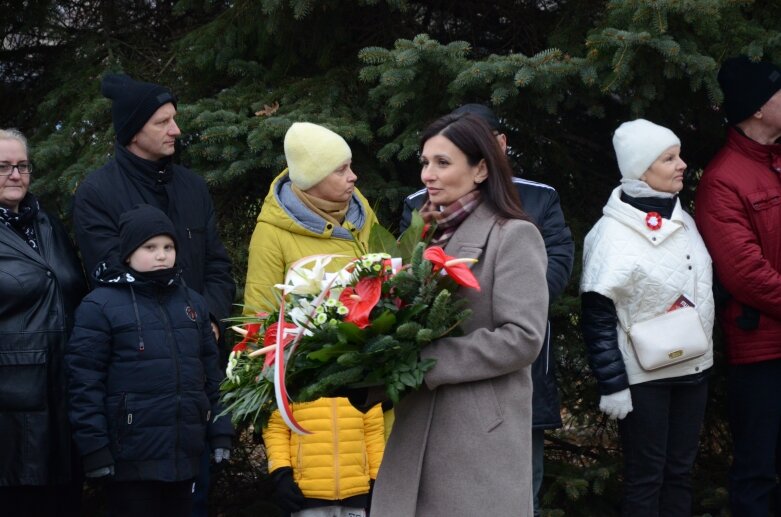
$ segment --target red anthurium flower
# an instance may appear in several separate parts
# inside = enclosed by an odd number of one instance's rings
[[[647,213],[645,220],[646,224],[648,228],[655,231],[660,229],[662,225],[662,216],[657,212],[652,212]]]
[[[477,262],[477,259],[471,259],[465,258],[461,259],[449,256],[444,251],[440,246],[431,246],[424,251],[423,258],[433,263],[435,272],[442,269],[460,285],[473,288],[480,291],[480,286],[477,280],[467,264]]]
[[[271,346],[275,344],[277,339],[277,335],[279,331],[279,323],[275,322],[268,327],[265,334],[263,344],[264,346]],[[282,344],[283,348],[290,344],[295,339],[295,334],[284,331],[297,329],[296,325],[291,323],[285,322],[283,327]],[[272,350],[265,354],[264,366],[269,366],[274,363],[275,357],[275,351]]]
[[[258,334],[261,325],[258,323],[249,323],[246,328],[247,332],[242,341],[237,344],[233,347],[233,352],[239,352],[246,351],[248,343],[254,341]]]
[[[370,325],[369,314],[379,301],[381,294],[382,279],[378,277],[364,277],[356,284],[355,288],[351,287],[346,287],[340,295],[339,301],[346,306],[349,312],[345,320],[354,324],[362,329]]]

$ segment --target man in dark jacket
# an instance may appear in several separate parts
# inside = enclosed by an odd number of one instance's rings
[[[178,259],[184,283],[206,298],[212,328],[219,341],[221,334],[220,321],[229,315],[235,292],[235,283],[232,277],[230,260],[218,235],[213,204],[205,181],[195,173],[173,162],[175,143],[181,133],[174,119],[176,112],[176,100],[170,90],[162,86],[138,81],[122,74],[109,74],[103,78],[101,90],[104,96],[112,100],[112,117],[116,138],[114,158],[101,168],[91,173],[79,186],[75,194],[73,214],[76,237],[88,276],[93,277],[98,264],[105,262],[111,267],[118,266],[119,232],[119,216],[137,204],[149,204],[162,210],[173,222],[178,243]],[[195,508],[205,516],[205,496],[208,478],[198,480]],[[208,475],[208,469],[202,468],[203,475]]]
[[[565,222],[557,192],[551,186],[515,177],[513,181],[518,191],[523,209],[539,227],[543,237],[548,257],[547,280],[550,302],[554,301],[564,290],[569,280],[573,268],[574,246],[570,231]],[[550,341],[550,327],[548,329],[541,353],[532,366],[533,390],[533,425],[532,444],[534,501],[535,515],[539,515],[539,500],[538,495],[543,476],[544,430],[561,427],[560,404],[554,369],[555,359]],[[507,151],[507,136],[502,133],[498,117],[487,107],[481,104],[466,104],[454,110],[452,114],[472,113],[483,118],[491,126],[502,149]],[[412,211],[421,207],[426,199],[426,189],[422,189],[405,198],[400,229],[402,233],[410,224]]]
[[[781,506],[781,488],[778,481],[781,470],[781,374],[781,176],[781,144],[777,143],[781,135],[781,68],[768,62],[752,61],[744,56],[725,60],[717,77],[724,94],[724,108],[729,126],[726,144],[707,166],[697,189],[696,202],[696,223],[711,255],[718,279],[731,295],[718,312],[727,345],[728,373],[728,412],[733,441],[733,461],[729,474],[730,503],[733,515],[748,516],[768,516],[771,497],[776,499],[776,513]]]

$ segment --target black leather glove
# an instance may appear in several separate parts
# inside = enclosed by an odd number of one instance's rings
[[[371,508],[371,505],[374,487],[375,483],[375,479],[370,478],[369,483],[369,491],[367,495],[367,497],[366,516],[369,517]]]
[[[274,471],[271,476],[274,483],[277,502],[280,508],[290,513],[299,511],[302,507],[305,497],[293,478],[293,472],[291,467],[283,467]]]

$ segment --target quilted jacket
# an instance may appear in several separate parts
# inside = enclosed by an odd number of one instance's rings
[[[712,345],[712,330],[714,319],[714,304],[712,292],[712,268],[710,258],[693,220],[682,208],[678,200],[669,220],[664,219],[661,228],[653,231],[646,223],[646,213],[620,200],[621,188],[616,187],[603,210],[603,216],[586,236],[583,255],[583,269],[580,288],[582,292],[595,292],[613,301],[619,321],[615,346],[619,349],[630,384],[700,373],[713,364]],[[664,313],[683,294],[694,303],[711,346],[706,354],[678,364],[647,372],[639,365],[624,328]]]
[[[223,411],[218,399],[221,374],[218,369],[216,344],[211,328],[207,303],[201,295],[177,282],[164,287],[126,273],[104,281],[83,300],[76,313],[75,328],[67,346],[66,361],[70,401],[69,413],[74,439],[83,457],[85,472],[115,463],[117,481],[156,480],[170,482],[191,479],[198,474],[203,450],[208,436],[212,449],[230,447],[233,430],[228,416],[215,418]]]
[[[250,314],[260,310],[271,311],[277,306],[273,286],[283,282],[289,266],[301,258],[316,254],[346,254],[347,258],[333,260],[329,266],[330,270],[338,270],[359,253],[355,240],[366,246],[371,228],[378,220],[365,198],[355,189],[343,226],[335,226],[307,208],[292,191],[286,168],[274,181],[262,206],[250,243],[247,275],[244,295],[245,313]]]
[[[276,410],[272,415],[268,425],[263,431],[270,473],[282,467],[293,467],[294,479],[306,497],[335,501],[368,493],[370,479],[376,479],[384,449],[384,428],[382,411],[379,404],[364,414],[354,408],[346,398],[322,398],[311,402],[295,404],[293,410],[296,420],[305,428],[314,434],[299,435],[290,431]]]
[[[732,297],[719,312],[720,320],[727,342],[727,354],[730,364],[744,364],[781,358],[781,176],[781,145],[762,145],[742,135],[734,129],[730,129],[726,144],[706,168],[697,189],[696,204],[697,223],[710,252],[718,278]]]

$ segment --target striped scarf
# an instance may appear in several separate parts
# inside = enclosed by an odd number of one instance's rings
[[[462,222],[479,206],[482,201],[480,191],[476,189],[472,191],[450,204],[444,207],[436,207],[428,198],[420,210],[420,214],[426,223],[436,223],[436,228],[430,244],[444,247]]]

